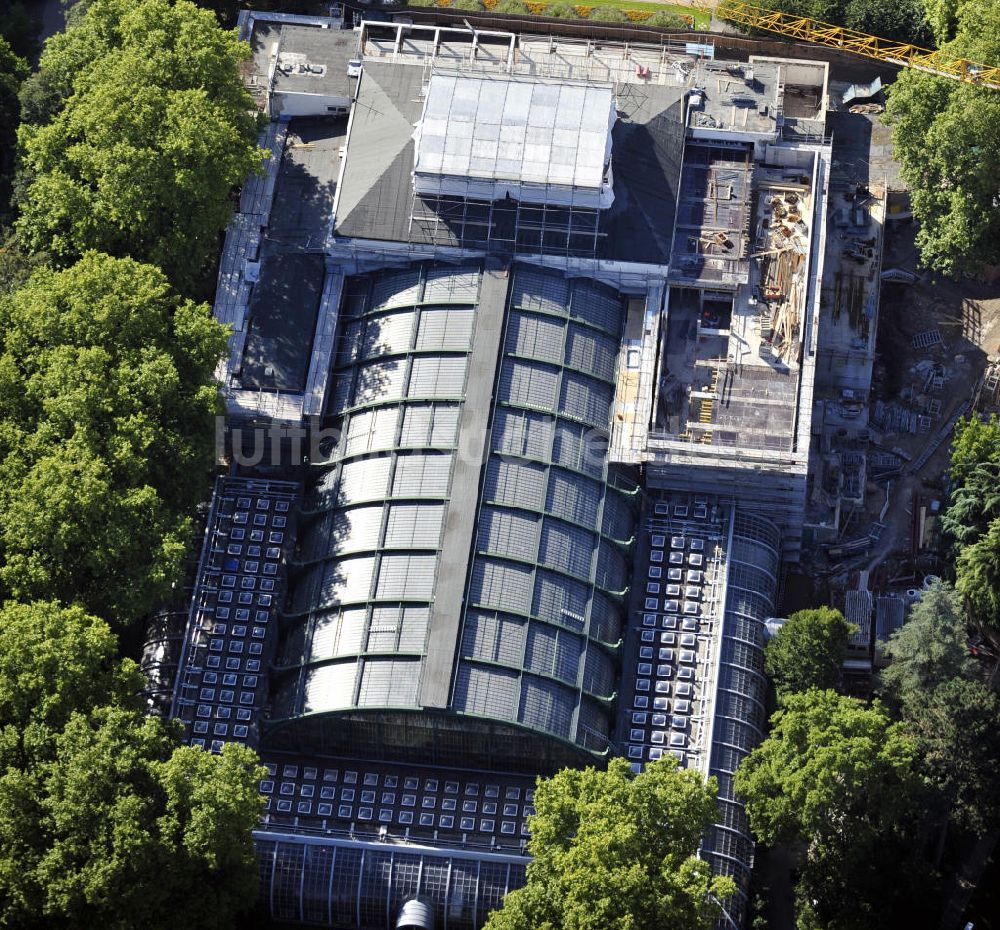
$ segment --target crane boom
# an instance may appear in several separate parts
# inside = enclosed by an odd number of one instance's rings
[[[716,16],[744,26],[759,29],[876,59],[882,61],[993,89],[1000,90],[1000,67],[981,64],[962,58],[952,58],[941,52],[877,37],[861,32],[793,14],[773,10],[738,0],[721,0],[716,9]]]

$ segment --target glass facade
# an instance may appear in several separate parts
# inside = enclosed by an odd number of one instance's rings
[[[505,894],[525,884],[526,857],[484,853],[468,855],[456,850],[357,842],[352,840],[283,836],[261,832],[254,837],[260,880],[259,897],[274,919],[354,930],[394,930],[402,903],[417,896],[432,907],[436,930],[474,930],[482,925],[490,912],[500,906]]]
[[[764,620],[773,615],[778,591],[781,535],[776,525],[764,518],[737,510],[734,515],[728,557],[728,575],[714,718],[709,773],[718,780],[719,819],[705,837],[704,851],[716,874],[731,875],[741,891],[726,908],[738,921],[743,913],[755,848],[745,810],[733,791],[733,777],[739,765],[763,737],[766,724],[764,658]]]

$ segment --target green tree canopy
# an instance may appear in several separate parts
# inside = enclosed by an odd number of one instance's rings
[[[859,700],[816,689],[789,695],[773,717],[771,733],[744,761],[736,774],[735,788],[745,798],[753,832],[768,845],[822,833],[831,826],[844,832],[863,822],[870,825],[887,818],[890,823],[898,812],[912,781],[913,747],[879,702],[867,706]]]
[[[21,84],[29,73],[27,62],[15,53],[0,31],[0,225],[6,220],[11,194],[11,181],[13,176],[16,132],[20,116],[19,91]]]
[[[137,619],[166,594],[179,571],[190,532],[190,513],[204,494],[213,458],[214,417],[219,403],[212,370],[225,348],[225,329],[212,319],[209,307],[177,298],[157,268],[92,252],[66,271],[40,270],[18,291],[0,298],[0,568],[0,580],[12,596],[22,599],[49,598],[76,602],[119,623]]]
[[[141,688],[141,679],[133,663],[116,659],[117,640],[105,622],[87,614],[79,607],[62,608],[55,602],[22,603],[8,603],[0,612],[0,728],[2,745],[6,749],[23,746],[35,737],[44,739],[63,728],[75,711],[112,701],[128,705]],[[26,749],[22,749],[13,756],[0,755],[3,764],[24,763]]]
[[[969,611],[970,619],[985,630],[1000,632],[1000,517],[992,521],[984,534],[977,541],[962,547],[956,562],[956,590],[962,595]]]
[[[880,677],[887,696],[900,708],[905,730],[914,740],[918,770],[936,794],[930,803],[942,827],[949,817],[964,828],[980,834],[1000,825],[1000,778],[995,761],[1000,757],[1000,700],[980,679],[980,667],[970,655],[966,642],[967,620],[959,593],[940,581],[931,586],[911,611],[907,623],[891,637],[886,652],[892,662]]]
[[[0,9],[0,34],[16,55],[24,59],[31,59],[38,52],[38,39],[41,23],[29,13],[23,0],[7,0]]]
[[[53,603],[8,604],[0,610],[0,926],[73,930],[84,927],[135,928],[220,928],[232,926],[234,915],[254,899],[255,875],[251,832],[261,811],[257,784],[263,772],[251,750],[232,745],[219,756],[179,745],[174,727],[140,713],[134,696],[139,681],[133,664],[114,660],[116,641],[105,623],[76,608],[64,609]]]
[[[916,240],[923,264],[949,275],[1000,261],[1000,211],[996,206],[1000,168],[1000,96],[994,91],[904,68],[889,91],[886,118],[893,130],[894,152],[911,193],[914,215],[919,224]],[[982,0],[936,9],[932,16],[938,28],[950,33],[954,19],[954,37],[940,45],[946,57],[992,63],[1000,60],[1000,0]]]
[[[997,770],[997,761],[1000,757],[1000,697],[980,681],[956,677],[928,690],[913,692],[904,708],[906,728],[914,739],[920,770],[939,795],[944,812],[962,827],[981,835],[1000,826],[1000,774]]]
[[[975,416],[959,418],[953,434],[951,455],[950,474],[953,483],[960,485],[964,483],[970,470],[979,465],[1000,463],[1000,424],[995,414],[985,421]]]
[[[736,891],[731,879],[711,876],[708,864],[696,857],[700,839],[717,814],[714,782],[706,786],[698,772],[678,770],[673,760],[650,764],[642,774],[633,776],[625,759],[615,759],[606,770],[563,770],[550,779],[540,781],[535,794],[529,849],[532,855],[526,886],[508,895],[502,908],[492,913],[484,930],[544,930],[548,928],[574,928],[578,930],[630,930],[641,927],[668,927],[674,930],[712,927],[716,911],[712,898],[723,899]]]
[[[921,0],[768,0],[760,5],[783,12],[806,17],[891,39],[925,45],[929,41],[931,33],[927,20],[927,12]]]
[[[897,703],[905,705],[918,695],[926,693],[942,683],[972,674],[974,664],[966,644],[967,622],[960,599],[953,588],[942,582],[934,582],[911,608],[907,622],[890,638],[885,650],[892,663],[881,673],[880,680],[887,694]]]
[[[250,51],[232,32],[221,30],[212,13],[186,0],[93,0],[77,23],[47,43],[38,74],[22,96],[27,123],[18,132],[26,179],[19,226],[32,248],[48,250],[64,263],[91,249],[151,262],[161,267],[176,285],[189,293],[196,284],[231,214],[231,190],[261,164],[252,99],[243,85],[238,68]]]
[[[735,779],[736,790],[745,798],[752,831],[766,844],[793,843],[805,848],[796,889],[798,930],[859,930],[868,926],[915,926],[935,882],[923,857],[919,829],[925,791],[916,770],[914,741],[877,701],[871,707],[856,699],[816,689],[788,695],[773,717],[770,735],[742,762]]]
[[[765,670],[774,683],[780,697],[792,692],[804,691],[810,688],[835,688],[841,680],[841,671],[850,636],[856,628],[846,621],[840,611],[827,607],[815,609],[803,610],[791,615],[778,632],[767,644],[765,654]]]
[[[1000,632],[1000,465],[1000,426],[995,415],[985,422],[975,417],[959,420],[953,440],[950,473],[952,484],[951,500],[942,520],[943,527],[955,542],[957,550],[956,569],[956,588],[964,600],[971,620],[986,630]]]

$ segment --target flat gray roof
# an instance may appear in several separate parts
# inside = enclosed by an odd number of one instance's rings
[[[241,384],[245,389],[291,391],[300,392],[304,389],[324,278],[324,258],[320,254],[290,253],[270,253],[262,261],[259,281],[255,286],[250,300],[248,332],[244,354]],[[269,366],[274,373],[269,376],[264,373]]]
[[[347,77],[347,64],[356,54],[357,38],[353,30],[340,30],[304,25],[255,20],[251,42],[254,69],[260,82],[266,82],[272,56],[278,52],[278,67],[275,71],[273,89],[276,93],[291,92],[351,96],[353,79]]]
[[[295,246],[314,249],[320,248],[329,230],[340,164],[339,151],[346,137],[347,118],[295,118],[290,124],[279,170],[265,240],[281,247]]]

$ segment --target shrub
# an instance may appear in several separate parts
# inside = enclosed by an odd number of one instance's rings
[[[477,0],[453,0],[451,5],[453,9],[469,12],[482,12],[484,8],[482,3]]]
[[[529,7],[521,0],[500,0],[495,7],[497,12],[516,15],[529,15]]]
[[[590,15],[590,19],[596,21],[619,23],[627,22],[628,18],[622,10],[614,7],[602,6],[594,9]]]
[[[672,29],[686,29],[691,27],[685,17],[674,12],[666,11],[659,11],[654,13],[645,21],[647,25],[663,28]]]
[[[545,15],[556,18],[572,20],[582,18],[578,8],[568,3],[556,3],[549,6],[546,10]]]

